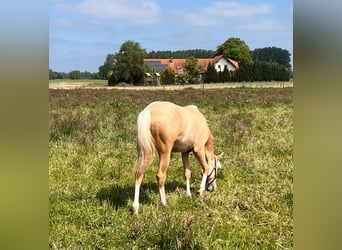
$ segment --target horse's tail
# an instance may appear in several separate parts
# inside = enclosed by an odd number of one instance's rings
[[[155,146],[153,137],[150,130],[151,116],[149,109],[145,109],[139,113],[137,123],[137,143],[138,159],[136,163],[136,168],[135,166],[136,173],[141,173],[143,174],[148,165],[150,165],[154,158],[155,152]]]

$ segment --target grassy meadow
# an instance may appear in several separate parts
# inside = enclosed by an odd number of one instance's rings
[[[293,167],[292,156],[293,134],[293,88],[242,88],[200,89],[166,90],[154,91],[146,90],[84,89],[49,89],[50,130],[49,144],[49,249],[293,249]],[[195,195],[201,180],[199,164],[191,154],[190,161],[192,168],[191,190],[193,194],[192,199],[186,196],[185,183],[181,158],[179,152],[172,155],[165,187],[168,207],[161,206],[155,177],[158,157],[146,172],[141,189],[139,216],[133,216],[131,210],[134,193],[134,166],[136,159],[136,121],[138,113],[148,104],[156,100],[172,101],[180,105],[196,104],[205,115],[214,136],[215,154],[225,153],[221,162],[223,168],[218,174],[216,192],[204,192],[200,198]]]

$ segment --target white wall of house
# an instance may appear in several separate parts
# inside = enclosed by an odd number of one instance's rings
[[[228,61],[224,58],[221,58],[219,61],[214,64],[214,66],[217,72],[225,70],[224,69],[224,68],[226,64],[229,71],[234,71],[235,69],[235,67]]]

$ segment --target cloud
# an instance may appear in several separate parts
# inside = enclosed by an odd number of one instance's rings
[[[79,13],[93,17],[106,19],[121,20],[136,23],[149,23],[157,21],[159,17],[160,13],[160,8],[157,4],[152,1],[146,0],[135,1],[131,0],[83,0],[77,3],[65,2],[56,5],[55,10],[62,12],[75,13]]]
[[[49,25],[51,26],[49,27],[64,28],[75,28],[76,25],[69,19],[67,18],[58,18],[54,19],[50,19]]]
[[[72,42],[68,39],[61,38],[54,36],[50,36],[49,39],[49,44],[50,46],[53,45],[70,44]]]
[[[237,2],[223,2],[219,1],[211,4],[200,9],[195,10],[190,13],[184,12],[183,14],[185,22],[192,25],[197,26],[208,26],[222,24],[229,22],[229,23],[233,24],[238,21],[241,22],[247,22],[254,18],[267,15],[273,13],[274,9],[272,5],[265,3],[258,3],[252,4]]]
[[[205,8],[204,12],[210,15],[214,15],[218,17],[247,17],[257,15],[268,14],[272,12],[273,11],[273,7],[271,5],[264,3],[249,4],[245,3],[235,2],[216,2],[211,5]]]
[[[276,20],[263,18],[261,18],[252,22],[245,23],[240,25],[239,28],[254,30],[269,30],[277,28],[279,29],[284,26],[282,23]]]
[[[73,19],[72,17],[58,17],[56,18],[50,18],[49,24],[50,28],[56,29],[60,29],[65,31],[69,30],[80,31],[98,32],[107,31],[109,26],[104,23],[98,22],[96,20],[92,20],[88,19],[84,20]]]

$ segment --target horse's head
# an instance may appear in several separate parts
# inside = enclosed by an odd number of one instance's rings
[[[214,156],[214,163],[208,175],[206,182],[206,190],[211,192],[215,190],[216,188],[216,182],[217,174],[218,170],[222,168],[221,166],[220,159],[222,158],[223,154],[222,152],[220,155]]]

